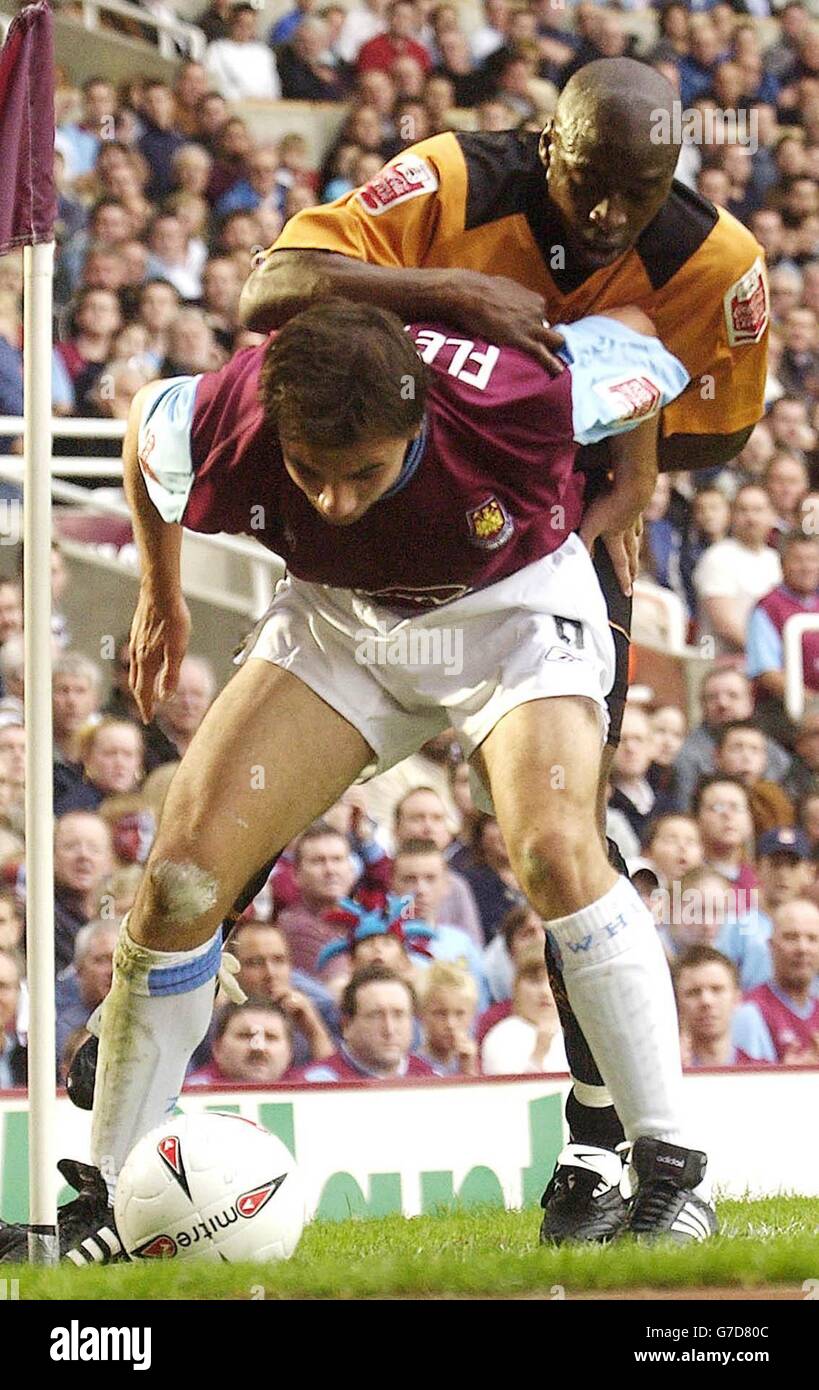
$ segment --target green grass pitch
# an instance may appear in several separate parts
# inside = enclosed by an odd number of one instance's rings
[[[307,1227],[298,1251],[288,1263],[269,1266],[184,1263],[179,1261],[82,1269],[64,1265],[57,1269],[1,1266],[0,1277],[18,1280],[20,1300],[197,1299],[451,1297],[575,1296],[585,1291],[613,1291],[634,1288],[665,1290],[704,1286],[751,1288],[781,1284],[801,1286],[804,1280],[818,1277],[819,1198],[777,1197],[764,1200],[720,1202],[721,1235],[701,1245],[649,1247],[627,1240],[609,1247],[538,1248],[538,1211],[512,1212],[483,1208],[408,1219],[399,1216],[337,1223],[319,1221]]]

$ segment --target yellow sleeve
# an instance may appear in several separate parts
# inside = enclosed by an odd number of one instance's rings
[[[304,210],[291,219],[267,254],[286,249],[318,250],[334,252],[373,264],[394,267],[422,267],[434,248],[453,234],[463,234],[466,203],[467,179],[466,164],[454,134],[446,133],[412,146],[390,161],[373,180],[332,203]]]
[[[714,258],[696,287],[696,311],[686,334],[685,352],[678,352],[692,376],[691,385],[663,413],[663,434],[731,434],[759,421],[764,413],[764,396],[767,373],[769,317],[769,292],[763,250],[744,228],[741,244],[732,232],[730,260],[726,253],[728,242]]]

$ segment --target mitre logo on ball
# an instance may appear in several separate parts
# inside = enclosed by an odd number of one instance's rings
[[[399,158],[385,168],[358,192],[358,201],[370,215],[380,215],[389,209],[417,196],[434,191],[438,188],[438,178],[431,166],[423,159],[416,155],[407,155]]]
[[[762,336],[768,323],[768,300],[765,274],[762,260],[758,258],[749,271],[731,286],[724,296],[724,306],[728,338],[730,346],[758,342]]]

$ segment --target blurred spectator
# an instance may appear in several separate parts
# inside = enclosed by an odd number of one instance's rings
[[[736,967],[719,950],[705,944],[691,946],[674,963],[673,974],[680,1025],[682,1059],[685,1067],[726,1067],[747,1064],[753,1060],[734,1044],[732,1033],[733,1024],[741,999]]]
[[[24,921],[21,907],[15,891],[8,887],[0,887],[0,949],[13,954],[24,950]]]
[[[755,837],[764,831],[793,824],[795,817],[794,806],[780,785],[763,778],[767,760],[767,742],[765,734],[751,719],[724,724],[718,732],[715,759],[716,770],[740,781],[746,789]]]
[[[265,999],[249,998],[244,1004],[228,1003],[216,1016],[212,1045],[213,1061],[209,1066],[192,1074],[187,1080],[186,1085],[271,1085],[281,1080],[293,1064],[292,1033],[289,1020],[279,1006]]]
[[[85,226],[88,213],[83,203],[66,191],[66,159],[61,149],[55,147],[54,156],[54,179],[57,192],[57,219],[55,225],[55,237],[58,247],[64,246],[67,241]]]
[[[819,786],[819,701],[814,697],[807,703],[803,714],[796,727],[794,738],[794,754],[790,768],[783,782],[784,791],[795,801],[802,798]]]
[[[463,1075],[476,1076],[480,1070],[478,1047],[471,1034],[477,1006],[477,992],[473,978],[466,971],[451,963],[435,962],[424,975],[420,1007],[423,1041],[418,1055],[429,1064],[436,1075],[443,1076]]]
[[[57,344],[57,352],[61,357],[73,384],[78,401],[91,389],[95,380],[110,357],[114,337],[121,326],[121,310],[115,292],[100,289],[86,288],[79,291],[69,315],[68,336]]]
[[[141,724],[141,717],[129,683],[130,665],[130,635],[123,635],[117,640],[112,666],[111,686],[108,698],[102,710],[103,714],[117,720],[128,720]]]
[[[233,0],[211,0],[210,4],[195,20],[197,27],[201,29],[209,43],[228,37],[230,28],[229,20],[233,7]]]
[[[648,906],[655,910],[655,918],[658,922],[658,932],[669,962],[673,963],[693,945],[721,946],[721,935],[735,916],[734,906],[735,900],[729,881],[724,875],[711,867],[703,864],[684,873],[679,881],[670,885],[670,891],[655,890],[649,897]]]
[[[676,792],[676,777],[675,762],[688,730],[684,712],[678,707],[669,705],[658,708],[649,717],[651,736],[651,758],[646,777],[656,796],[673,806]]]
[[[55,761],[75,765],[79,763],[78,735],[83,728],[98,717],[100,708],[102,680],[100,668],[88,658],[77,652],[66,652],[55,662],[52,679],[52,712]]]
[[[347,11],[337,44],[337,52],[344,61],[351,64],[355,63],[362,46],[372,38],[383,33],[386,27],[385,18],[388,0],[364,0],[363,4],[353,6]]]
[[[767,543],[774,521],[773,511],[767,494],[762,487],[747,484],[738,491],[733,505],[731,535],[707,548],[693,572],[693,582],[698,601],[698,616],[701,636],[713,637],[713,654],[728,652],[744,653],[747,621],[754,603],[765,593],[778,584],[781,578],[781,567],[778,555]]]
[[[113,954],[118,937],[119,927],[111,920],[97,919],[80,928],[75,938],[73,963],[58,976],[56,983],[56,1049],[58,1059],[62,1056],[70,1033],[86,1025],[91,1014],[107,995],[111,987]]]
[[[475,67],[467,37],[459,29],[443,34],[440,41],[441,60],[433,74],[444,78],[451,84],[454,106],[458,108],[472,108],[488,95],[486,79]]]
[[[98,915],[101,891],[112,869],[112,852],[110,832],[104,821],[96,814],[82,811],[69,813],[56,821],[54,837],[55,929],[55,965],[58,973],[70,965],[74,955],[74,944],[79,929]]]
[[[183,757],[212,702],[216,691],[216,683],[210,663],[204,658],[189,654],[182,660],[175,693],[159,705],[155,720],[145,731],[146,752],[145,757],[147,771],[152,771],[163,764],[177,761]]]
[[[748,627],[747,673],[756,682],[756,712],[764,728],[781,741],[789,744],[793,741],[795,729],[784,708],[785,683],[783,629],[788,619],[799,613],[819,612],[819,538],[795,531],[786,536],[781,547],[782,583],[762,598],[752,611]],[[809,632],[802,636],[803,689],[806,702],[819,693],[819,632]]]
[[[813,309],[805,306],[798,306],[791,309],[785,317],[783,326],[784,334],[784,348],[777,371],[778,378],[786,393],[804,395],[816,399],[819,395],[819,364],[817,316]]]
[[[287,45],[280,50],[277,60],[283,98],[293,100],[336,102],[344,99],[350,86],[348,71],[328,48],[328,29],[322,20],[310,16],[301,22]]]
[[[58,817],[77,810],[97,810],[105,797],[132,792],[142,779],[144,755],[142,729],[133,722],[104,718],[79,736],[79,751],[82,773],[78,776],[63,763],[54,763],[54,813]]]
[[[171,168],[174,188],[201,197],[207,195],[214,159],[204,145],[197,143],[185,143],[178,148],[173,156]]]
[[[715,763],[714,758],[718,731],[721,726],[732,721],[748,719],[753,716],[753,703],[750,682],[744,674],[733,669],[717,668],[708,672],[702,680],[699,695],[703,713],[703,722],[689,733],[682,746],[677,761],[676,809],[686,812],[690,809],[693,794],[700,778],[714,771]],[[781,782],[790,765],[789,757],[779,744],[769,739],[765,776],[770,781]]]
[[[657,871],[662,885],[666,886],[678,881],[690,870],[700,867],[703,855],[702,843],[697,822],[692,816],[671,813],[658,817],[650,826],[644,844],[646,856]]]
[[[772,966],[768,943],[771,935],[775,911],[789,901],[810,895],[816,881],[816,868],[809,839],[801,830],[784,827],[766,832],[759,839],[757,850],[757,868],[759,888],[752,906],[735,920],[726,924],[719,936],[718,947],[732,960],[739,970],[741,987],[745,992],[771,980]]]
[[[806,464],[800,456],[783,451],[779,451],[774,454],[765,471],[764,485],[776,514],[774,525],[777,532],[786,533],[801,526],[802,505],[809,492],[810,475]]]
[[[432,839],[404,839],[397,850],[393,867],[392,890],[396,895],[412,895],[415,915],[436,931],[430,945],[431,953],[436,960],[458,964],[472,975],[478,992],[479,1007],[483,1010],[489,1005],[490,997],[481,954],[475,942],[463,930],[446,920],[441,909],[448,887],[447,867],[442,852]]]
[[[148,267],[148,277],[168,280],[175,287],[182,298],[188,300],[200,299],[201,293],[201,272],[207,256],[206,246],[197,238],[192,238],[178,214],[169,211],[158,213],[151,225],[148,235],[149,256]]]
[[[662,799],[658,797],[647,775],[652,761],[652,736],[649,718],[643,710],[628,703],[623,716],[621,738],[615,754],[610,777],[612,789],[608,805],[625,816],[640,841],[651,815],[662,813]]]
[[[484,23],[472,32],[470,39],[472,53],[475,63],[480,64],[505,44],[508,38],[510,15],[508,0],[484,0]]]
[[[66,176],[71,183],[83,176],[90,174],[94,167],[102,140],[111,139],[114,134],[114,117],[116,109],[116,93],[113,83],[102,77],[94,76],[85,80],[82,90],[83,94],[82,114],[79,123],[60,125],[56,133],[56,148],[62,152],[66,161]]]
[[[241,963],[237,981],[248,996],[268,1000],[279,1007],[292,1025],[294,1065],[301,1065],[310,1060],[330,1055],[335,1049],[338,1032],[338,1009],[330,993],[312,977],[292,966],[289,946],[285,932],[274,923],[240,922],[230,938],[230,950]]]
[[[179,310],[181,297],[178,290],[169,281],[159,278],[147,280],[142,288],[139,297],[139,321],[144,324],[148,331],[148,352],[157,371],[167,355],[168,349],[168,331]]]
[[[483,1072],[488,1075],[505,1075],[568,1071],[558,1012],[551,989],[546,965],[540,952],[534,952],[522,957],[516,968],[511,1013],[488,1030],[481,1045],[481,1063]]]
[[[235,211],[255,211],[260,208],[272,207],[281,212],[289,183],[279,179],[280,160],[276,146],[263,144],[250,153],[247,163],[248,175],[232,185],[220,198],[214,210],[218,218]]]
[[[485,940],[487,945],[495,935],[506,912],[513,906],[519,905],[522,899],[500,828],[495,818],[483,812],[479,812],[475,815],[469,847],[453,856],[453,864],[463,876],[472,890],[478,909]]]
[[[233,6],[228,16],[229,32],[228,37],[214,40],[208,47],[205,65],[210,79],[227,101],[239,101],[251,99],[278,100],[282,94],[275,57],[267,45],[258,38],[257,11],[249,4],[241,3]]]
[[[536,949],[544,952],[546,943],[545,927],[539,915],[527,905],[511,908],[501,921],[500,930],[484,951],[484,966],[492,998],[501,1011],[494,1013],[494,1005],[483,1012],[481,1024],[484,1030],[509,1012],[508,1004],[512,996],[516,964],[523,955]]]
[[[819,998],[812,992],[819,963],[819,907],[806,899],[794,899],[777,909],[773,915],[773,929],[770,941],[773,979],[749,992],[739,1012],[735,1034],[738,1044],[753,1060],[783,1064],[816,1066],[819,1061]]]
[[[683,107],[691,107],[697,98],[705,94],[711,89],[721,56],[719,40],[711,19],[704,15],[697,15],[689,24],[689,52],[681,58],[679,63],[680,79],[680,97]]]
[[[218,346],[214,332],[201,309],[189,307],[180,310],[170,325],[168,332],[167,355],[160,367],[160,375],[166,379],[182,375],[192,375],[214,370],[223,364],[224,358]]]
[[[416,37],[418,26],[418,12],[413,0],[392,0],[386,10],[387,27],[385,33],[380,33],[363,43],[358,52],[355,65],[360,73],[376,68],[389,72],[396,58],[409,53],[427,73],[432,65],[429,53]]]
[[[738,913],[747,910],[748,894],[757,887],[758,881],[753,865],[745,858],[753,834],[748,793],[742,782],[717,773],[703,779],[694,794],[693,807],[702,841],[704,866],[714,869],[729,881],[734,895],[734,910]]]
[[[175,102],[175,127],[188,139],[197,135],[199,127],[198,111],[200,103],[208,91],[209,82],[208,75],[203,64],[194,60],[187,60],[180,65],[175,79],[173,91]]]
[[[11,638],[21,636],[23,629],[22,589],[19,581],[10,577],[0,578],[0,647]]]
[[[224,122],[213,142],[214,161],[207,190],[208,201],[215,207],[226,192],[242,179],[247,179],[249,158],[255,147],[244,120],[234,116]]]
[[[296,0],[296,7],[282,15],[277,19],[268,32],[267,39],[268,44],[274,49],[289,42],[308,16],[313,13],[315,6],[315,0]]]
[[[119,251],[132,234],[133,229],[130,217],[124,204],[111,194],[98,199],[88,213],[87,224],[75,233],[61,248],[56,273],[57,284],[55,292],[61,300],[68,299],[79,283],[89,247],[113,249]]]
[[[415,993],[409,982],[383,965],[371,964],[356,971],[345,989],[341,1003],[342,1042],[337,1052],[325,1060],[293,1071],[288,1079],[309,1082],[331,1082],[373,1079],[397,1080],[405,1076],[430,1076],[434,1073],[428,1063],[410,1051],[416,1002]]]
[[[775,446],[801,454],[810,453],[816,446],[817,440],[816,431],[810,426],[806,402],[792,395],[782,395],[770,407],[767,421],[771,430]]]
[[[211,330],[219,347],[229,353],[240,327],[238,313],[238,305],[242,282],[236,261],[224,256],[214,256],[206,262],[202,276],[202,305],[207,325]]]
[[[418,786],[408,792],[397,801],[394,810],[394,840],[399,847],[407,841],[420,839],[432,841],[447,861],[451,861],[453,840],[446,805],[439,793],[430,787]],[[463,930],[477,947],[482,948],[485,943],[477,902],[470,886],[463,874],[447,862],[445,892],[439,906],[440,918]],[[366,786],[363,790],[366,798]]]
[[[338,907],[341,899],[349,896],[356,876],[346,837],[321,820],[301,834],[296,843],[294,854],[294,867],[299,896],[298,902],[278,915],[277,923],[285,934],[293,963],[301,972],[315,976],[317,958],[322,948],[337,937],[338,927],[328,921],[325,914]]]
[[[21,974],[19,960],[15,953],[0,948],[0,1090],[26,1086],[27,1052],[26,1045],[17,1032],[17,1020],[20,997]]]
[[[144,131],[138,141],[138,149],[148,163],[150,176],[146,192],[151,199],[158,199],[169,193],[173,186],[173,160],[176,153],[185,144],[185,136],[175,125],[175,104],[173,92],[167,84],[159,80],[153,80],[145,85],[141,118]]]

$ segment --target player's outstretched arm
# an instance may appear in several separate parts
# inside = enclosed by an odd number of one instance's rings
[[[133,530],[140,561],[140,589],[130,637],[130,684],[143,719],[147,724],[153,717],[158,700],[167,698],[176,688],[180,666],[188,644],[191,620],[182,592],[180,572],[182,527],[162,520],[148,494],[138,460],[138,429],[144,389],[132,401],[123,449],[124,490],[131,512]]]
[[[243,288],[238,311],[245,326],[262,333],[274,330],[314,303],[335,295],[388,308],[406,321],[436,321],[492,343],[512,345],[535,356],[553,375],[562,372],[565,364],[555,355],[564,338],[544,323],[545,303],[543,297],[504,277],[460,269],[432,269],[376,265],[333,252],[301,250],[284,250],[272,253],[252,271]]]

